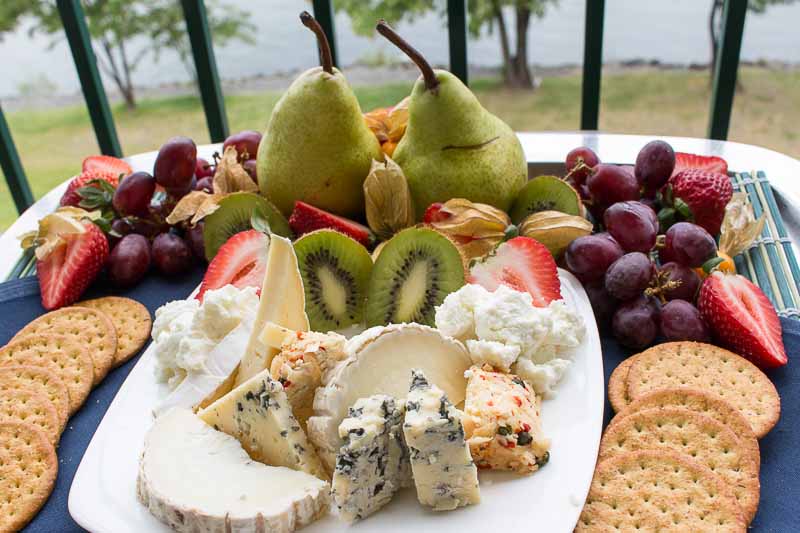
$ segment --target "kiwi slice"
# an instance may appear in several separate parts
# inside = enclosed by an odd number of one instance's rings
[[[364,303],[373,263],[370,255],[364,246],[348,236],[332,230],[317,230],[303,236],[294,243],[295,251],[304,286],[306,312],[312,330],[325,332],[344,328],[353,324],[361,323],[363,319]]]
[[[425,228],[412,228],[401,231],[389,240],[381,250],[373,268],[370,280],[365,314],[367,326],[413,322],[434,326],[435,307],[441,304],[447,295],[463,286],[465,282],[463,261],[460,252],[448,238],[433,230]]]
[[[233,235],[253,228],[251,221],[254,214],[258,214],[268,222],[271,232],[284,237],[291,238],[292,232],[287,221],[277,208],[265,198],[257,194],[249,192],[237,192],[229,195],[220,201],[218,209],[204,218],[204,227],[203,234],[206,259],[211,261],[221,246]]]
[[[530,214],[542,211],[556,211],[577,216],[581,216],[581,203],[580,198],[576,190],[563,180],[555,176],[542,175],[532,179],[520,190],[512,207],[510,214],[513,223],[518,224]]]

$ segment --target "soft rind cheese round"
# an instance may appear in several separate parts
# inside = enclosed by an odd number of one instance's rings
[[[325,513],[329,504],[329,484],[308,474],[283,467],[272,467],[251,460],[237,440],[208,426],[188,409],[175,408],[159,417],[147,434],[141,458],[137,484],[137,498],[155,517],[178,532],[290,532],[309,524]]]
[[[383,394],[404,400],[409,390],[411,369],[419,369],[457,405],[465,399],[466,383],[464,373],[471,365],[471,359],[465,347],[457,340],[444,336],[436,329],[417,324],[394,324],[372,328],[349,340],[346,349],[350,355],[335,368],[327,385],[317,390],[314,401],[314,415],[309,419],[307,428],[309,438],[315,446],[328,471],[333,471],[336,455],[343,443],[338,432],[339,425],[347,415],[349,409],[358,399],[378,394]]]

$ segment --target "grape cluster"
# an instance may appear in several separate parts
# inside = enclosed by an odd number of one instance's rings
[[[112,250],[108,260],[107,270],[110,282],[119,287],[129,287],[139,282],[153,265],[162,274],[173,276],[187,271],[196,262],[205,260],[202,221],[193,226],[184,223],[171,227],[165,220],[179,200],[193,190],[214,193],[213,177],[216,169],[216,153],[215,164],[197,156],[197,148],[193,140],[187,137],[173,137],[160,147],[151,173],[141,171],[132,173],[121,181],[114,191],[111,203],[115,217],[110,223],[109,240]],[[256,160],[261,134],[254,131],[243,131],[226,138],[222,149],[232,146],[236,149],[238,161],[256,182]]]
[[[652,141],[642,148],[633,167],[602,163],[596,153],[588,147],[580,147],[571,151],[566,157],[567,180],[575,187],[601,231],[572,241],[565,252],[564,261],[567,268],[583,283],[600,328],[612,333],[621,344],[633,349],[642,349],[654,343],[659,337],[669,341],[685,340],[708,341],[709,332],[696,307],[696,298],[701,282],[700,267],[717,255],[716,241],[705,229],[690,222],[680,222],[668,227],[662,227],[657,214],[660,198],[659,192],[669,180],[675,165],[675,154],[670,145],[662,141]]]

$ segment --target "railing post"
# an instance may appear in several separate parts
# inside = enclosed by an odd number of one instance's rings
[[[10,191],[18,212],[21,213],[33,203],[33,197],[26,177],[20,161],[19,156],[12,138],[9,127],[6,121],[1,106],[0,109],[0,166],[5,176]]]
[[[212,142],[223,142],[228,135],[229,130],[227,117],[209,29],[205,5],[203,0],[182,0],[182,7],[192,50],[197,78],[205,113],[207,125]]]
[[[722,18],[722,29],[713,85],[708,133],[709,138],[723,141],[727,138],[735,91],[737,83],[737,74],[745,20],[747,11],[747,0],[725,0]]]
[[[338,54],[336,42],[333,5],[331,0],[313,0],[313,12],[315,18],[324,30],[330,46],[333,63],[334,66],[338,66]]]
[[[467,23],[466,0],[448,0],[447,4],[450,65],[450,71],[458,77],[463,83],[468,85],[467,35]]]
[[[581,130],[597,130],[599,113],[601,81],[603,36],[604,24],[605,0],[586,0],[585,19],[584,57],[582,87],[581,114]]]
[[[57,5],[78,74],[87,106],[100,150],[103,154],[121,157],[122,153],[110,108],[97,66],[96,60],[83,11],[79,0],[57,0]]]

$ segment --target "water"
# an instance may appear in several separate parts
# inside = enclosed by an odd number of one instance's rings
[[[643,58],[682,64],[709,62],[707,19],[710,0],[674,0],[667,2],[652,0],[612,0],[607,3],[604,49],[604,61],[620,61]],[[305,69],[316,63],[316,52],[310,33],[299,22],[296,15],[310,4],[302,0],[221,0],[252,13],[251,21],[258,26],[255,46],[237,42],[216,49],[219,70],[222,78],[233,79]],[[13,34],[7,35],[0,44],[0,59],[5,67],[0,80],[0,96],[19,95],[21,90],[47,93],[72,94],[80,89],[69,51],[63,39],[52,48],[47,48],[53,37],[43,35],[28,37],[29,25],[24,24]],[[529,40],[530,62],[543,65],[579,64],[582,60],[585,0],[561,0],[561,4],[531,24]],[[800,3],[786,6],[773,6],[763,15],[748,14],[742,50],[742,60],[765,59],[800,64]],[[354,35],[346,15],[340,12],[336,18],[340,63],[346,65],[381,54],[389,58],[399,58],[397,51],[381,38],[367,38]],[[409,24],[398,25],[399,30],[435,63],[446,64],[448,60],[447,34],[443,21],[434,13]],[[188,80],[188,75],[175,54],[165,52],[157,63],[144,61],[135,74],[137,85],[150,86]],[[484,34],[478,39],[470,38],[468,51],[471,65],[498,66],[500,54],[497,35]],[[139,49],[146,43],[137,41],[132,48]],[[506,20],[513,25],[510,12]]]

